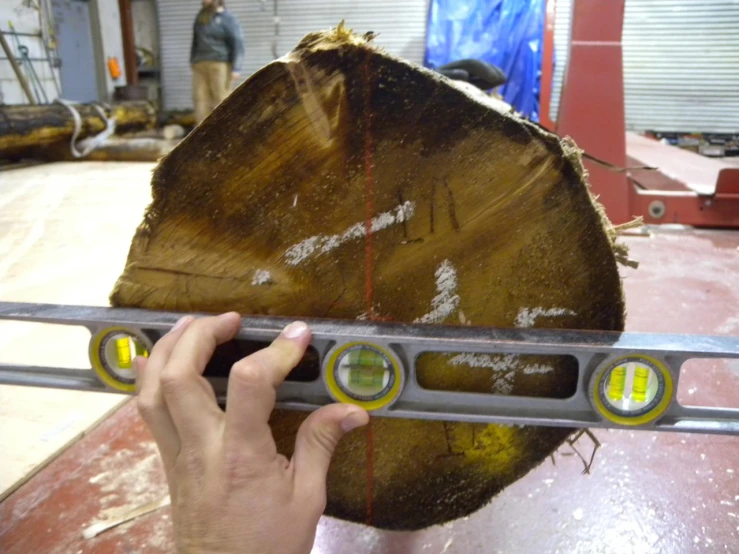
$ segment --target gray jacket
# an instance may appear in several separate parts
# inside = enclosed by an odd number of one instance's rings
[[[239,73],[244,54],[244,45],[241,28],[235,17],[227,11],[215,13],[209,18],[201,11],[194,24],[190,60],[191,64],[204,61],[226,62],[231,64],[233,72]]]

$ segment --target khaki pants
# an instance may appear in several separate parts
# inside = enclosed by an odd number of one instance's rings
[[[224,62],[201,61],[196,63],[192,66],[193,81],[192,86],[196,125],[200,124],[211,111],[230,94],[232,87],[232,75],[231,64]]]

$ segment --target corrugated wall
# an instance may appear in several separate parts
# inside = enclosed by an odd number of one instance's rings
[[[29,49],[29,58],[46,58],[46,52],[40,34],[39,12],[32,8],[24,6],[20,0],[12,2],[8,0],[0,0],[0,29],[6,32],[10,31],[8,22],[12,21],[16,32],[31,33],[38,35],[33,37],[25,36],[18,37],[21,43]],[[28,102],[27,98],[2,48],[0,48],[0,104],[24,104]],[[39,78],[41,88],[51,102],[58,96],[54,78],[58,83],[60,78],[58,70],[52,70],[47,62],[33,61],[33,66]],[[14,55],[19,56],[16,43],[15,36],[7,35],[6,39]]]
[[[193,24],[201,5],[201,0],[157,0],[157,10],[159,22],[163,101],[165,109],[192,108],[191,87],[191,71],[189,61]],[[244,76],[248,76],[272,59],[271,50],[273,31],[273,17],[270,3],[263,3],[257,0],[241,0],[228,2],[228,8],[238,19],[242,26],[247,47],[243,70]]]
[[[566,68],[570,38],[570,33],[572,2],[571,0],[548,0],[555,2],[555,21],[554,44],[554,66],[551,99],[550,100],[550,120],[556,121],[558,113],[559,104],[564,77],[564,72]]]
[[[722,132],[739,132],[739,0],[626,0],[623,38],[625,103],[627,128],[635,130]]]
[[[637,130],[733,133],[739,132],[739,0],[626,0],[623,35],[624,74],[626,125],[628,129]],[[556,118],[566,61],[571,19],[571,0],[556,0],[555,25],[555,67],[551,107],[552,119]]]
[[[359,32],[373,31],[380,34],[375,41],[390,52],[421,64],[424,56],[426,26],[429,0],[265,0],[230,0],[227,7],[239,20],[244,30],[246,49],[243,77],[246,77],[274,59],[273,50],[274,45],[278,56],[289,52],[306,33],[335,26],[344,18],[348,26]],[[200,0],[157,0],[160,30],[163,95],[166,110],[192,107],[189,56],[193,22],[201,4]],[[275,44],[274,2],[278,2],[279,34]]]

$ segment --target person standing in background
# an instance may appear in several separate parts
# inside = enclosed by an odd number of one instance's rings
[[[200,124],[211,111],[230,94],[234,80],[238,78],[244,51],[244,45],[240,25],[234,16],[225,9],[225,2],[221,0],[203,0],[201,9],[194,24],[190,61],[193,75],[192,85],[196,124]]]

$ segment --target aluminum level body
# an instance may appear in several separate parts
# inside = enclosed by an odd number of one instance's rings
[[[299,410],[312,410],[337,400],[325,384],[326,362],[332,352],[343,345],[360,342],[390,350],[401,363],[403,375],[403,388],[392,403],[372,412],[376,416],[452,421],[569,427],[626,428],[739,435],[739,409],[682,406],[676,401],[681,365],[690,358],[714,358],[739,359],[739,337],[727,337],[533,329],[502,329],[315,319],[306,319],[313,332],[312,345],[320,357],[323,378],[310,382],[287,381],[278,388],[277,402],[280,407]],[[426,352],[449,353],[573,356],[579,365],[577,386],[573,395],[566,399],[514,396],[430,390],[421,387],[416,378],[416,358]],[[611,361],[625,356],[654,359],[666,368],[672,384],[666,407],[655,420],[642,424],[621,424],[606,416],[594,406],[594,380]],[[109,327],[124,328],[147,335],[154,344],[184,314],[134,309],[11,303],[0,303],[0,319],[84,326],[94,335]],[[90,368],[68,369],[0,364],[0,383],[86,390],[119,392],[102,383]],[[244,317],[237,340],[271,342],[292,319],[273,317]],[[225,400],[226,378],[212,378],[211,382],[220,400]]]

